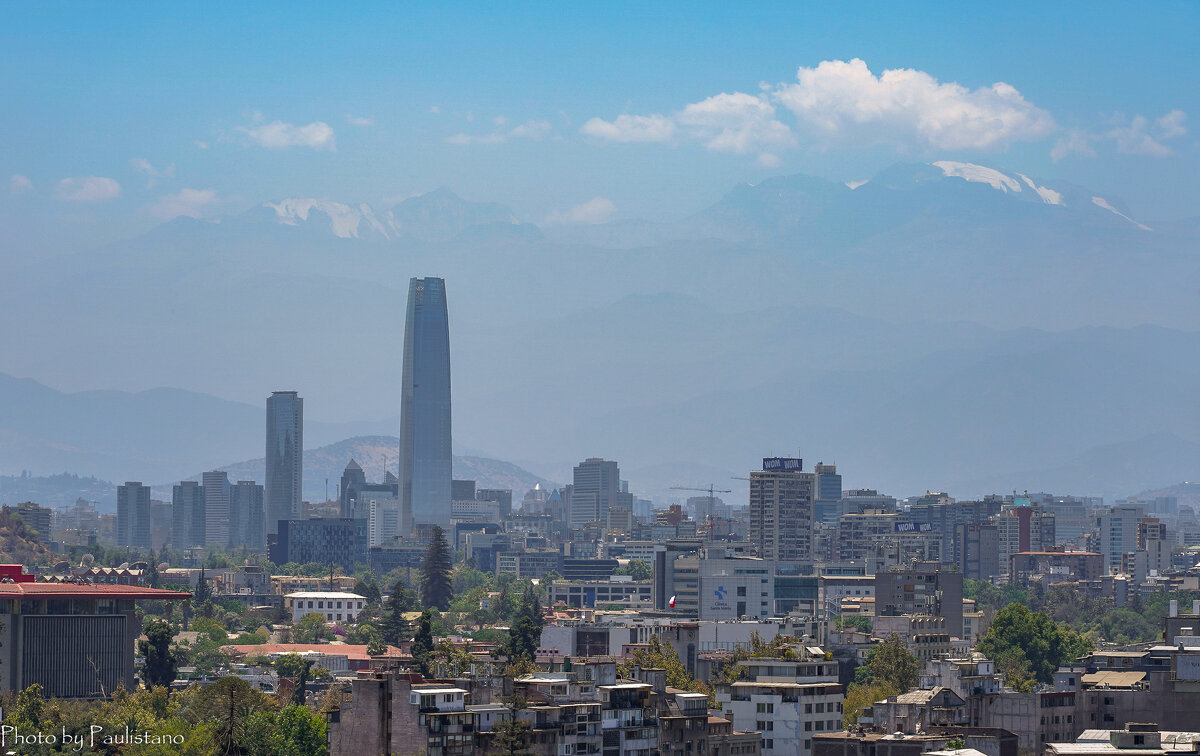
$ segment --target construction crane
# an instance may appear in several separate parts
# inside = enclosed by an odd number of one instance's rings
[[[670,490],[679,490],[692,491],[707,492],[709,503],[709,511],[708,516],[712,517],[712,511],[715,506],[715,492],[728,493],[733,491],[726,489],[715,489],[715,484],[711,484],[706,488],[674,486]]]

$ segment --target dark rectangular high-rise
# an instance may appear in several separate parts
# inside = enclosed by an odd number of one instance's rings
[[[206,545],[206,515],[204,489],[197,481],[183,481],[173,487],[172,506],[172,519],[171,546],[177,549],[182,549]]]
[[[302,488],[303,420],[303,399],[294,391],[276,391],[267,399],[266,438],[266,472],[264,498],[267,517],[267,533],[272,534],[278,533],[278,522],[299,517],[301,510]]]
[[[264,501],[264,488],[253,481],[239,481],[230,487],[230,502],[229,507],[231,526],[229,546],[236,548],[244,547],[252,551],[264,552],[266,548]]]
[[[151,549],[150,488],[132,480],[118,487],[117,538],[117,545],[121,546]]]
[[[400,445],[400,492],[402,529],[405,534],[411,533],[415,523],[436,523],[447,527],[450,522],[452,468],[451,383],[447,301],[444,280],[439,278],[412,278],[410,282],[406,317],[403,359]]]

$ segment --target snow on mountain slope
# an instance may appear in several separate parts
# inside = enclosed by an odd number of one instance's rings
[[[471,227],[493,224],[517,226],[520,222],[509,209],[497,203],[467,202],[445,188],[408,198],[390,209],[378,212],[368,204],[350,205],[334,201],[312,198],[288,198],[275,202],[267,202],[262,207],[267,209],[266,217],[278,224],[297,227],[308,225],[319,228],[323,222],[320,215],[329,220],[328,230],[336,237],[369,240],[390,240],[413,238],[428,241],[442,241],[455,237]]]
[[[308,221],[309,214],[314,210],[325,214],[331,221],[334,235],[341,238],[358,238],[358,228],[362,218],[362,212],[341,203],[309,198],[286,198],[277,203],[264,203],[274,210],[280,223],[295,226]]]
[[[976,164],[953,161],[935,161],[932,165],[942,170],[946,177],[957,177],[972,182],[985,183],[1000,191],[1017,194],[1022,192],[1022,181],[1035,192],[1043,203],[1054,205],[1065,205],[1061,193],[1045,187],[1039,186],[1024,174],[1017,174],[1020,180],[993,168]]]
[[[1114,214],[1126,220],[1135,225],[1139,228],[1146,231],[1153,231],[1150,227],[1138,222],[1121,212],[1105,199],[1094,195],[1091,199],[1093,204]]]

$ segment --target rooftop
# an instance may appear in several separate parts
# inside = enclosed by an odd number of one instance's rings
[[[353,600],[360,599],[365,601],[366,597],[356,594],[348,592],[341,592],[331,591],[327,592],[319,591],[303,591],[286,594],[284,598],[311,599],[321,599],[325,600],[332,599],[348,599]]]
[[[252,656],[268,656],[293,653],[299,654],[310,653],[322,653],[327,655],[346,656],[348,660],[367,660],[373,657],[366,653],[367,645],[344,644],[329,643],[331,644],[236,644],[222,646],[221,649],[225,654],[234,653]],[[390,657],[402,655],[402,651],[397,647],[389,645],[386,655]]]
[[[0,597],[29,599],[46,598],[142,599],[187,599],[192,595],[188,592],[166,590],[135,586],[106,584],[50,583],[0,583]]]

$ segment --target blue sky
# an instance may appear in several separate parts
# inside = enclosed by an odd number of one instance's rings
[[[841,181],[860,180],[897,161],[966,160],[1083,185],[1124,200],[1145,220],[1200,215],[1200,148],[1194,119],[1200,114],[1200,3],[1056,3],[858,4],[579,4],[282,4],[88,3],[7,5],[0,36],[0,232],[26,254],[69,250],[131,235],[180,213],[212,218],[289,195],[381,204],[446,185],[469,199],[503,201],[530,222],[681,217],[716,199],[734,184],[785,173],[807,173]]]

